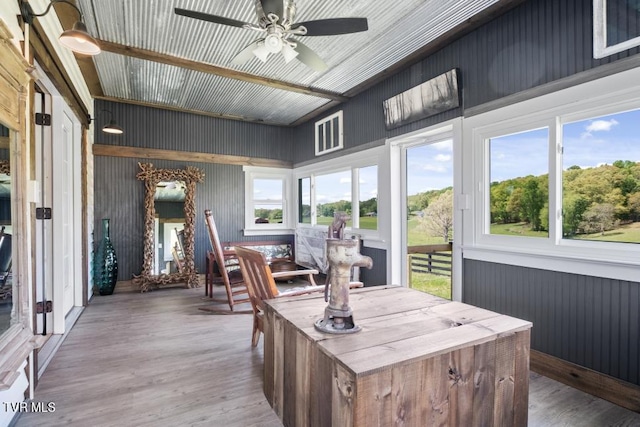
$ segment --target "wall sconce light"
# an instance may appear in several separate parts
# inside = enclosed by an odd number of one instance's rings
[[[120,135],[124,133],[123,129],[117,124],[113,118],[113,113],[108,110],[101,110],[95,118],[88,117],[88,121],[91,123],[93,121],[98,117],[102,115],[102,113],[108,113],[111,117],[109,122],[107,125],[103,126],[101,130],[106,133]]]
[[[78,53],[88,55],[94,55],[99,54],[101,50],[96,40],[89,34],[85,25],[82,21],[82,13],[76,5],[67,0],[52,0],[42,14],[35,14],[29,3],[25,1],[20,2],[20,7],[22,18],[27,24],[31,25],[35,17],[41,17],[47,14],[55,3],[64,3],[73,7],[79,13],[80,20],[76,21],[72,29],[64,31],[59,37],[59,40],[62,45]]]

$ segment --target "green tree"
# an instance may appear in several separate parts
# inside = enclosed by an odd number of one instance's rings
[[[539,187],[538,180],[534,177],[528,177],[524,184],[523,189],[521,204],[523,219],[529,223],[532,230],[537,231],[541,230],[540,213],[546,201],[545,193]]]
[[[580,225],[585,233],[592,233],[599,232],[602,234],[608,230],[614,229],[618,224],[618,222],[615,218],[615,208],[612,204],[605,203],[597,204],[592,206],[584,213],[583,218],[584,218]]]
[[[453,226],[453,191],[449,189],[436,198],[432,200],[427,208],[423,211],[424,215],[419,218],[419,228],[425,231],[431,236],[437,237],[442,236],[444,242],[448,242],[452,238]]]
[[[568,195],[563,198],[563,236],[572,236],[577,233],[583,218],[584,213],[587,211],[590,203],[584,196],[577,195]]]
[[[281,223],[283,218],[283,214],[282,209],[272,209],[269,213],[268,217],[271,223]]]
[[[633,221],[640,221],[640,192],[636,192],[628,196],[628,207],[630,211],[630,216]]]
[[[511,190],[504,181],[500,183],[492,183],[490,189],[490,201],[491,223],[507,223],[509,220],[509,213],[507,207],[512,188]]]

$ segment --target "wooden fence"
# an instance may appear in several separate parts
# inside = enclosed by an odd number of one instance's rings
[[[451,277],[452,257],[452,243],[446,244],[411,246],[408,247],[409,271],[409,284],[411,280],[412,273],[424,273],[447,276]]]

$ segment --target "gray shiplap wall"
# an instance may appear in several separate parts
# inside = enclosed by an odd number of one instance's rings
[[[640,297],[640,282],[631,282],[542,270],[466,259],[463,266],[463,302],[478,306],[533,322],[531,341],[532,348],[540,351],[640,386]]]
[[[244,176],[241,166],[125,158],[113,158],[96,156],[94,168],[94,196],[95,245],[102,236],[99,225],[102,218],[111,218],[110,235],[119,260],[119,280],[130,280],[134,274],[139,274],[142,266],[144,224],[143,219],[144,185],[135,178],[139,171],[138,162],[151,162],[158,168],[182,168],[191,165],[201,168],[205,174],[205,182],[196,187],[196,231],[195,254],[196,269],[203,273],[205,269],[205,256],[209,243],[204,224],[204,209],[212,209],[222,240],[229,241],[283,239],[276,236],[261,236],[257,238],[245,238],[242,233],[244,213]],[[172,111],[97,100],[95,105],[96,117],[94,127],[96,144],[246,156],[284,160],[291,160],[292,129],[281,127],[227,120]],[[105,134],[99,130],[113,117],[125,131],[123,135],[116,136]]]
[[[221,119],[205,116],[119,103],[97,100],[95,104],[96,118],[94,124],[95,144],[103,144],[205,153],[245,156],[292,161],[292,129],[289,128]],[[110,114],[101,110],[109,110],[116,121],[125,131],[123,135],[110,135],[100,131],[101,127],[110,121]]]
[[[110,218],[110,236],[118,257],[119,267],[119,280],[130,280],[133,274],[139,274],[143,264],[144,204],[144,184],[135,177],[139,171],[138,162],[148,162],[148,159],[134,158],[120,158],[96,156],[94,165],[95,177],[94,185],[95,197],[94,215],[96,235],[94,237],[96,244],[101,237],[100,222],[102,218]],[[200,272],[205,272],[205,255],[210,246],[204,223],[204,209],[211,209],[219,229],[221,240],[226,241],[289,239],[292,237],[272,236],[244,237],[242,231],[244,224],[244,174],[241,166],[214,164],[151,160],[156,168],[183,168],[190,165],[200,168],[205,172],[204,183],[198,184],[196,190],[196,216],[195,255],[196,269]]]
[[[639,53],[640,49],[634,48],[599,60],[593,59],[592,26],[592,2],[585,0],[530,0],[462,37],[430,56],[385,80],[379,84],[319,117],[296,128],[294,164],[315,160],[314,145],[314,121],[343,109],[345,148],[351,148],[421,129],[459,116],[469,109],[507,96],[570,76]],[[448,111],[389,131],[385,130],[382,106],[383,101],[453,68],[459,68],[463,107]],[[632,18],[640,24],[640,17],[636,13]],[[325,156],[317,160],[327,160]]]

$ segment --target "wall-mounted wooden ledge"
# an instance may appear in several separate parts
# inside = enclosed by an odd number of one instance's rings
[[[604,374],[535,350],[531,350],[530,359],[530,369],[537,373],[613,403],[636,412],[640,412],[640,387]]]
[[[96,156],[138,158],[205,163],[226,164],[244,166],[260,166],[264,167],[293,168],[292,162],[288,161],[240,156],[193,152],[156,149],[109,145],[93,144],[93,154]]]
[[[9,390],[15,381],[21,374],[19,371],[20,367],[25,361],[34,348],[34,344],[32,341],[33,335],[31,331],[25,328],[15,328],[7,332],[7,337],[4,337],[0,347],[0,391]]]

